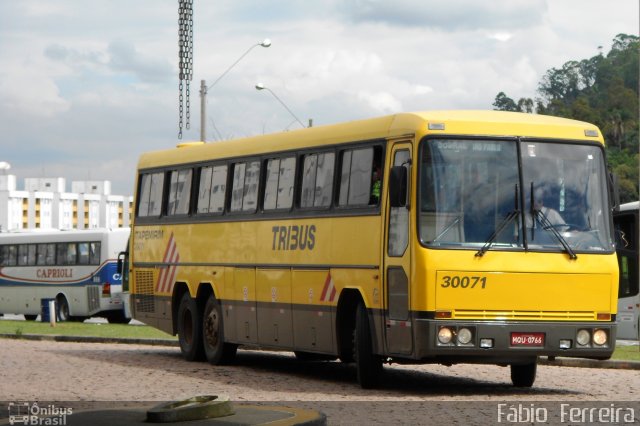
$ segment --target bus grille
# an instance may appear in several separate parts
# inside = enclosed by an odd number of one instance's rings
[[[154,287],[154,270],[136,270],[136,310],[140,312],[146,312],[151,313],[155,312]]]
[[[87,292],[88,302],[88,307],[89,313],[94,313],[100,309],[100,297],[101,299],[100,290],[100,286],[90,285]]]
[[[584,320],[591,321],[596,320],[596,313],[587,311],[496,311],[474,310],[456,310],[454,314],[454,318],[459,319],[474,319],[497,320],[545,320],[568,321],[579,321]]]

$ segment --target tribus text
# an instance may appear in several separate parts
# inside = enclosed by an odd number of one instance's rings
[[[274,226],[272,229],[273,235],[272,250],[313,250],[315,245],[315,233],[316,229],[315,225],[294,225],[290,226]]]

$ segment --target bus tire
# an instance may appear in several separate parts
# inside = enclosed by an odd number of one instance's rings
[[[220,365],[232,362],[235,357],[237,350],[237,345],[224,342],[224,328],[222,310],[220,304],[214,296],[210,294],[205,305],[202,321],[202,338],[205,357],[210,364],[215,365]]]
[[[70,318],[69,307],[66,297],[60,294],[56,299],[57,309],[57,321],[62,322],[69,321]]]
[[[203,359],[203,349],[201,328],[202,324],[196,300],[192,298],[188,292],[185,292],[182,297],[178,308],[177,327],[180,348],[183,358],[188,361],[198,361]]]
[[[528,364],[521,364],[511,365],[511,378],[513,386],[518,387],[532,387],[536,377],[537,365],[536,361]]]
[[[38,315],[29,314],[25,314],[24,316],[26,321],[32,321],[36,320],[36,319]]]
[[[363,389],[372,388],[376,386],[382,373],[382,362],[381,358],[373,353],[373,347],[368,315],[364,302],[360,301],[357,308],[354,341],[355,356],[357,376],[358,382]]]

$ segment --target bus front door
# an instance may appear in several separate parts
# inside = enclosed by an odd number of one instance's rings
[[[410,315],[410,293],[411,249],[409,243],[410,221],[410,205],[408,201],[405,206],[393,207],[387,202],[386,215],[386,242],[383,256],[385,260],[384,264],[385,332],[386,347],[389,354],[411,354],[413,347],[413,342]],[[393,144],[391,153],[390,166],[403,166],[407,168],[407,182],[411,182],[411,144],[405,141]],[[387,188],[389,188],[389,180],[390,173],[384,173],[387,177]],[[407,200],[410,193],[410,184],[407,184]]]

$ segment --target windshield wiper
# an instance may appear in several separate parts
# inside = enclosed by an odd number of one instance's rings
[[[521,210],[513,210],[508,214],[498,226],[480,250],[474,255],[481,258],[489,249],[493,244],[495,240],[505,227],[510,224],[513,220],[519,216]]]
[[[507,225],[508,225],[516,218],[520,215],[519,202],[518,203],[519,197],[518,184],[515,185],[514,200],[514,210],[508,213],[507,215],[498,226],[497,226],[492,234],[482,247],[475,255],[477,257],[482,257],[490,248],[497,237]]]
[[[566,240],[558,231],[549,220],[542,210],[532,209],[534,214],[534,218],[538,219],[541,224],[544,230],[548,230],[553,234],[563,247],[571,259],[573,260],[577,259],[577,256]]]
[[[457,215],[449,224],[433,239],[432,243],[436,242],[441,238],[454,226],[459,223],[461,219],[461,215]]]

